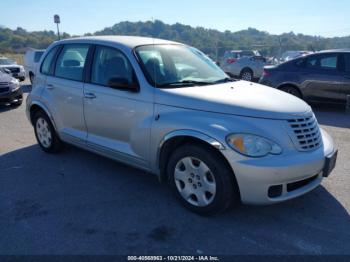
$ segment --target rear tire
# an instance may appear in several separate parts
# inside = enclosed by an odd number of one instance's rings
[[[240,78],[241,80],[250,81],[250,82],[253,81],[254,75],[252,70],[247,68],[245,69],[243,69],[240,74]]]
[[[167,173],[170,184],[175,194],[182,204],[191,211],[201,215],[214,215],[223,212],[233,203],[239,201],[238,187],[235,181],[234,175],[232,171],[224,162],[217,152],[204,146],[189,144],[178,147],[170,157],[167,167]]]
[[[298,89],[292,86],[285,86],[281,88],[280,89],[280,90],[290,94],[299,98],[302,99],[302,95]]]
[[[53,154],[56,153],[60,152],[63,147],[63,143],[59,138],[48,116],[42,111],[38,111],[34,116],[33,121],[35,135],[39,145],[44,152]]]

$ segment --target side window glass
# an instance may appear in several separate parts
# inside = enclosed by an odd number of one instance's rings
[[[95,52],[94,59],[92,67],[91,82],[95,84],[103,85],[104,86],[108,86],[108,82],[113,78],[119,78],[126,79],[130,83],[134,82],[133,75],[134,77],[133,69],[130,63],[123,53],[113,48],[97,46]]]
[[[308,58],[307,59],[306,67],[309,68],[314,69],[318,67],[318,64],[319,60],[317,56],[313,56]]]
[[[61,52],[57,60],[55,70],[55,76],[71,80],[80,81],[82,80],[84,67],[87,55],[89,49],[89,45],[72,44],[70,45],[66,45]]]
[[[337,69],[337,55],[335,54],[333,55],[331,55],[323,57],[320,60],[320,67],[323,69]]]
[[[41,69],[41,73],[47,75],[51,74],[50,73],[50,68],[56,53],[59,47],[57,46],[55,47],[49,51],[49,52],[46,56],[42,64]]]
[[[304,65],[305,60],[303,59],[298,59],[295,61],[295,65],[298,67],[303,67]]]

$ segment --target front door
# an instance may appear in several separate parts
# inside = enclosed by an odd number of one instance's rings
[[[138,85],[134,70],[127,57],[120,51],[114,48],[102,46],[96,46],[91,67],[91,75],[89,83],[86,83],[84,87],[84,113],[88,134],[87,140],[90,147],[95,150],[110,157],[144,168],[148,166],[150,132],[150,128],[153,118],[153,105],[152,100],[146,99],[141,90],[137,90],[119,89],[110,85],[110,79],[124,79],[126,83]]]

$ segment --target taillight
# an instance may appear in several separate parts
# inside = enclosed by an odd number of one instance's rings
[[[230,58],[225,61],[229,64],[232,64],[236,62],[238,60],[234,58]]]
[[[267,77],[270,76],[270,72],[266,70],[264,70],[262,75],[263,77]]]

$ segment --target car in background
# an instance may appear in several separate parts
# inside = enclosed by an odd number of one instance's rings
[[[264,66],[267,64],[267,60],[257,51],[230,51],[225,53],[223,60],[220,63],[221,68],[231,77],[237,77],[243,80],[252,81],[260,78],[262,74]]]
[[[287,52],[283,53],[280,59],[280,63],[286,62],[302,56],[303,56],[313,53],[309,51],[285,51]]]
[[[45,51],[46,50],[40,50],[30,49],[25,53],[24,58],[24,63],[25,69],[29,78],[31,83],[33,83],[35,75],[36,70],[39,62],[41,58]]]
[[[334,50],[324,51],[298,58],[276,66],[269,66],[264,68],[264,73],[259,83],[279,89],[298,97],[311,102],[344,103],[350,93],[350,49],[346,50]]]
[[[14,78],[21,80],[19,81],[24,81],[26,76],[26,73],[24,68],[22,65],[18,65],[15,61],[6,57],[0,57],[0,68],[3,68],[9,70]]]
[[[19,84],[19,81],[11,76],[6,69],[0,67],[0,105],[9,104],[13,106],[19,106],[22,104],[23,98],[23,94]]]

